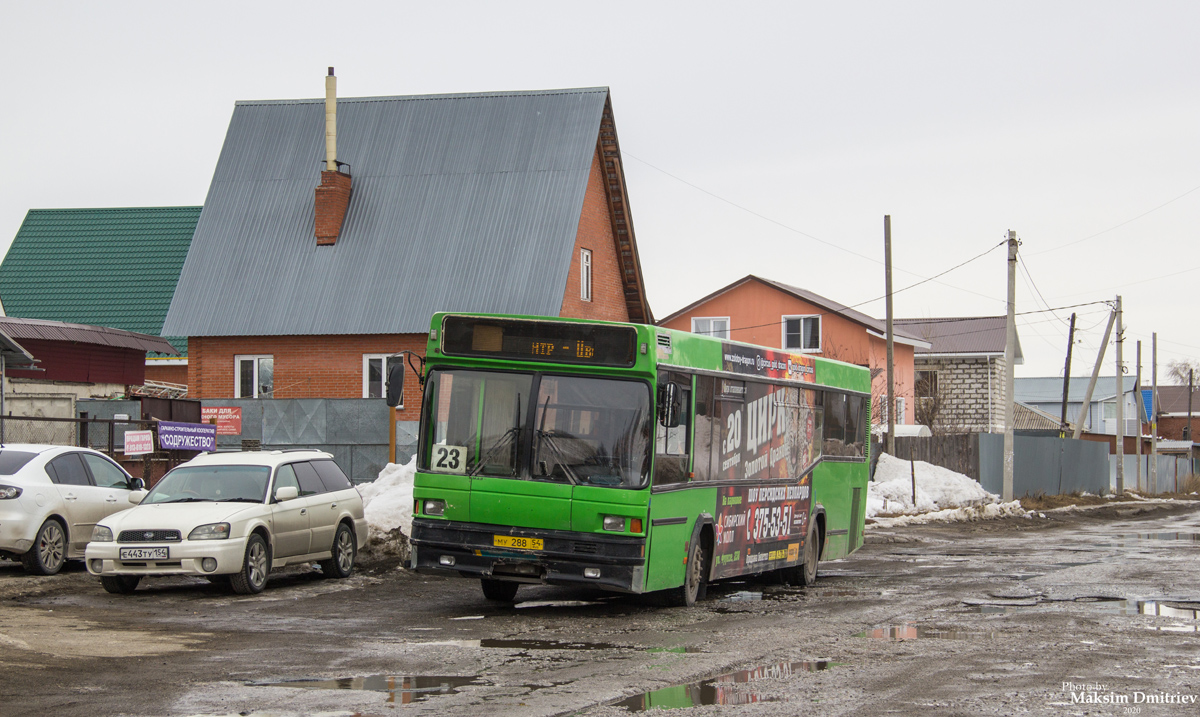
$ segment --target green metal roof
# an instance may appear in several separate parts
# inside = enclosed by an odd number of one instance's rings
[[[30,209],[0,267],[0,299],[8,316],[52,320],[109,327],[161,336],[161,331],[202,207],[154,207],[150,208]],[[165,337],[185,356],[187,351],[187,337]]]

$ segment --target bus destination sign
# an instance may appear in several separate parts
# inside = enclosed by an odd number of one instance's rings
[[[535,321],[458,316],[447,316],[443,323],[442,350],[444,354],[520,360],[630,367],[635,361],[636,331],[633,327]]]

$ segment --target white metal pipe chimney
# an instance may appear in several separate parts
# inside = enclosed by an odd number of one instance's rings
[[[333,67],[329,67],[325,85],[326,91],[325,103],[326,121],[326,171],[337,171],[336,136],[336,78]]]

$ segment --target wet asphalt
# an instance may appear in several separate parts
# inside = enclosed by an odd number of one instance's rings
[[[78,564],[48,579],[26,576],[16,563],[0,563],[0,715],[215,715],[254,714],[621,715],[672,707],[672,715],[956,715],[1200,715],[1200,656],[1200,503],[1165,505],[1124,505],[1037,518],[870,530],[867,545],[848,559],[822,564],[817,586],[801,589],[762,579],[716,584],[697,608],[668,608],[653,596],[622,596],[586,590],[524,586],[515,605],[489,604],[473,581],[412,574],[392,562],[364,563],[349,580],[326,579],[306,566],[274,574],[264,594],[245,598],[198,579],[147,580],[132,596],[110,596]]]

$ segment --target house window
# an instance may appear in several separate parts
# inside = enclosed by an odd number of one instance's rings
[[[729,317],[699,317],[692,319],[692,333],[701,334],[723,339],[729,339]]]
[[[392,356],[385,354],[363,354],[363,398],[385,398],[387,385],[388,373],[392,365],[402,361],[402,357]],[[401,396],[401,405],[397,408],[403,408],[403,396]]]
[[[580,256],[580,279],[581,299],[584,301],[592,301],[592,251],[589,249],[581,249]]]
[[[924,371],[919,370],[915,372],[915,391],[917,399],[934,398],[938,395],[937,371],[928,370]]]
[[[1110,401],[1103,404],[1104,418],[1106,420],[1116,420],[1116,405],[1115,401]]]
[[[269,355],[252,356],[248,355],[235,356],[235,398],[273,398],[273,356]]]
[[[894,423],[897,425],[905,425],[905,419],[906,397],[895,397],[895,416]],[[880,425],[887,425],[888,421],[888,409],[890,402],[887,395],[883,395],[880,399],[879,404],[880,407],[879,416]]]
[[[820,315],[813,315],[809,316],[783,316],[783,348],[788,349],[798,349],[804,352],[820,352],[821,346]]]

